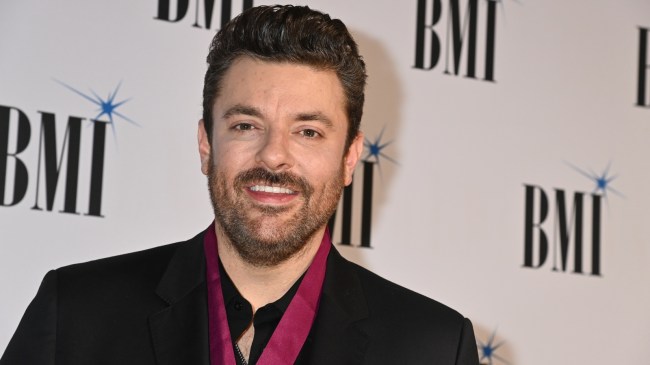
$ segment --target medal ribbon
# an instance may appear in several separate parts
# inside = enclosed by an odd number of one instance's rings
[[[301,283],[295,295],[281,319],[257,363],[259,365],[271,365],[294,364],[309,333],[317,312],[325,274],[327,257],[331,246],[329,230],[326,229],[318,250]],[[208,306],[210,355],[211,365],[236,365],[233,344],[230,334],[221,285],[216,234],[213,222],[208,228],[204,236],[204,250],[206,258],[207,268]]]

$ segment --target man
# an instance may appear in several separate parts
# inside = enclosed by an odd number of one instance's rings
[[[342,258],[331,245],[327,223],[335,209],[343,187],[349,184],[364,143],[359,128],[364,99],[365,67],[354,42],[342,22],[305,7],[278,6],[249,9],[218,32],[211,45],[204,87],[203,118],[199,123],[198,140],[202,172],[207,175],[216,221],[191,240],[140,252],[62,268],[48,273],[0,362],[0,364],[473,364],[479,363],[471,323],[456,312],[436,302],[395,285]]]

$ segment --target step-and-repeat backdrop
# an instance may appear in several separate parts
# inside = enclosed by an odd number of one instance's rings
[[[363,126],[367,144],[351,190],[352,205],[339,208],[334,225],[334,243],[345,256],[398,283],[456,308],[474,322],[482,364],[650,364],[650,191],[650,3],[646,0],[585,0],[563,1],[507,0],[429,0],[385,1],[316,0],[301,2],[341,18],[351,29],[368,64],[369,78]],[[208,45],[217,28],[247,7],[268,1],[162,0],[44,1],[26,0],[0,2],[0,313],[0,347],[3,351],[47,269],[187,239],[210,224],[212,215],[204,176],[200,173],[196,139],[197,122],[201,115],[201,90]]]

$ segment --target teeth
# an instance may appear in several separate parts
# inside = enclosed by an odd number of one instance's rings
[[[295,192],[291,190],[286,188],[279,187],[265,186],[259,185],[255,185],[251,187],[250,188],[251,191],[262,192],[278,194],[292,194]]]

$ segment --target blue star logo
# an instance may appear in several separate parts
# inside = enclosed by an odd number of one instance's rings
[[[478,347],[481,354],[480,361],[487,360],[487,365],[493,365],[495,359],[504,364],[510,364],[504,359],[495,353],[497,349],[505,343],[503,341],[495,344],[496,329],[495,329],[488,340],[485,344],[480,341],[478,343]]]
[[[391,141],[383,143],[382,140],[385,128],[382,129],[378,137],[372,143],[369,139],[365,138],[364,142],[364,146],[367,150],[367,154],[362,161],[375,163],[381,168],[380,163],[381,159],[385,159],[393,163],[398,164],[395,160],[391,158],[382,152],[384,148],[385,148],[393,142]]]
[[[109,92],[106,99],[100,97],[97,93],[92,90],[89,91],[91,95],[84,93],[61,81],[55,79],[55,81],[69,90],[98,106],[98,114],[91,120],[97,122],[110,123],[114,136],[116,135],[115,128],[114,117],[118,117],[132,124],[140,126],[139,124],[117,111],[118,108],[130,100],[131,98],[116,102],[116,97],[121,85],[120,81],[113,92]],[[109,120],[99,120],[103,117],[107,118]]]
[[[607,166],[602,173],[598,174],[591,170],[585,171],[567,162],[569,166],[582,175],[593,181],[595,185],[594,189],[592,193],[595,194],[599,194],[607,199],[607,193],[610,192],[615,194],[623,198],[623,194],[622,194],[611,186],[611,182],[615,180],[618,177],[616,175],[612,176],[609,175],[609,171],[611,166],[611,161]]]

